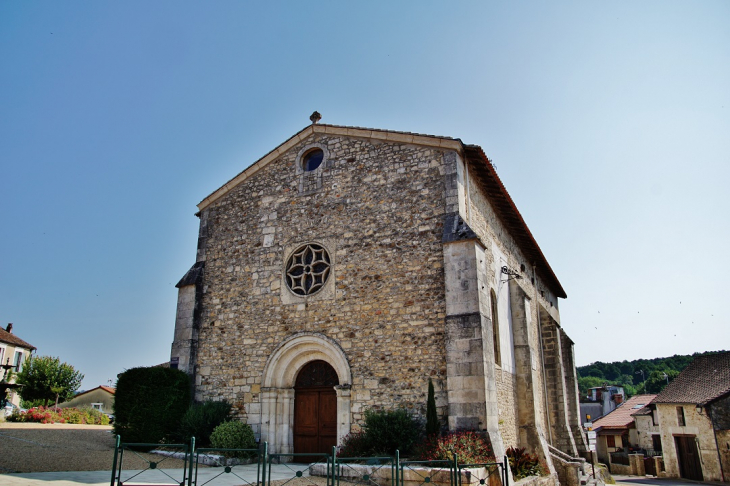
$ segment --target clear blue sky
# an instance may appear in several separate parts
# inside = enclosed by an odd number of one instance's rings
[[[173,335],[177,282],[194,262],[197,232],[196,203],[305,125],[312,110],[321,111],[323,122],[451,136],[484,147],[569,296],[560,305],[563,326],[575,341],[578,364],[730,348],[728,313],[730,205],[730,1],[519,2],[189,2],[176,0],[148,2],[0,2],[0,178],[3,212],[0,253],[0,324],[14,322],[16,334],[36,346],[39,354],[58,356],[85,373],[84,389],[104,384],[125,369],[167,362]]]

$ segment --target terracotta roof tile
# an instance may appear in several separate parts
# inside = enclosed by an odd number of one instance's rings
[[[705,405],[714,400],[730,393],[730,350],[722,353],[699,356],[684,370],[654,399],[652,403],[687,403]]]
[[[0,328],[0,342],[1,342],[21,347],[32,350],[36,350],[36,347],[35,347],[11,333],[6,331],[5,329]]]
[[[99,387],[92,388],[92,389],[81,392],[74,396],[74,398],[87,394],[98,389],[101,389],[111,394],[115,394],[115,388],[110,387],[106,386],[97,386]]]
[[[632,414],[644,408],[644,406],[652,401],[657,395],[647,394],[645,395],[636,395],[632,397],[613,411],[593,422],[593,430],[598,431],[599,429],[614,428],[626,428],[634,422]]]

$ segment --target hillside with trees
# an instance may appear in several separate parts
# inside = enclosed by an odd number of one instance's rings
[[[670,357],[649,359],[641,359],[630,361],[620,361],[608,363],[600,362],[595,362],[585,366],[577,367],[579,388],[581,399],[587,395],[588,389],[608,384],[622,386],[628,397],[643,393],[658,393],[693,361],[695,357],[707,354],[714,354],[722,351],[712,351],[701,353],[695,353],[691,355],[675,355]]]

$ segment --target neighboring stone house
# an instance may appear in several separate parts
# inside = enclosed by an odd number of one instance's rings
[[[106,386],[99,386],[98,387],[76,394],[71,400],[58,404],[59,408],[92,408],[108,415],[112,414],[115,396],[115,388]]]
[[[32,352],[36,350],[34,346],[16,336],[13,332],[13,324],[9,323],[5,329],[0,328],[0,366],[0,378],[9,383],[15,383],[15,376],[22,368],[24,362],[30,357]],[[16,390],[11,388],[8,392],[8,397],[0,397],[0,404],[5,398],[16,407],[20,406],[20,397]]]
[[[636,444],[638,448],[644,450],[648,456],[661,455],[662,449],[661,439],[656,410],[648,405],[636,411],[632,415],[634,418],[634,429],[630,430],[630,440],[632,444]]]
[[[730,481],[730,351],[721,353],[699,356],[684,370],[648,405],[656,413],[661,441],[666,476],[705,481]]]
[[[643,409],[657,395],[636,395],[631,398],[606,415],[593,422],[593,429],[596,433],[596,453],[599,460],[606,464],[611,464],[611,453],[628,453],[631,448],[639,449],[639,439],[635,429],[635,418],[633,414]],[[610,472],[617,473],[613,468]]]
[[[365,410],[404,407],[423,418],[429,377],[435,382],[438,409],[445,430],[474,429],[488,432],[498,458],[510,446],[528,447],[550,464],[548,443],[574,457],[586,449],[580,425],[573,343],[560,326],[558,299],[567,296],[482,148],[451,138],[390,131],[314,124],[298,132],[199,203],[200,226],[196,262],[178,284],[179,296],[171,365],[192,374],[195,400],[228,400],[274,453],[325,451],[361,425]]]

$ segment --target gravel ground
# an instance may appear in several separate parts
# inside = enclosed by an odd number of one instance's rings
[[[48,424],[0,422],[0,473],[50,472],[55,471],[86,471],[107,470],[111,473],[115,440],[110,426],[62,424]],[[147,467],[146,459],[158,462],[164,460],[160,456],[152,454],[134,453],[124,453],[124,469],[128,470],[143,469]],[[183,468],[183,460],[166,458],[160,467],[166,469]]]

